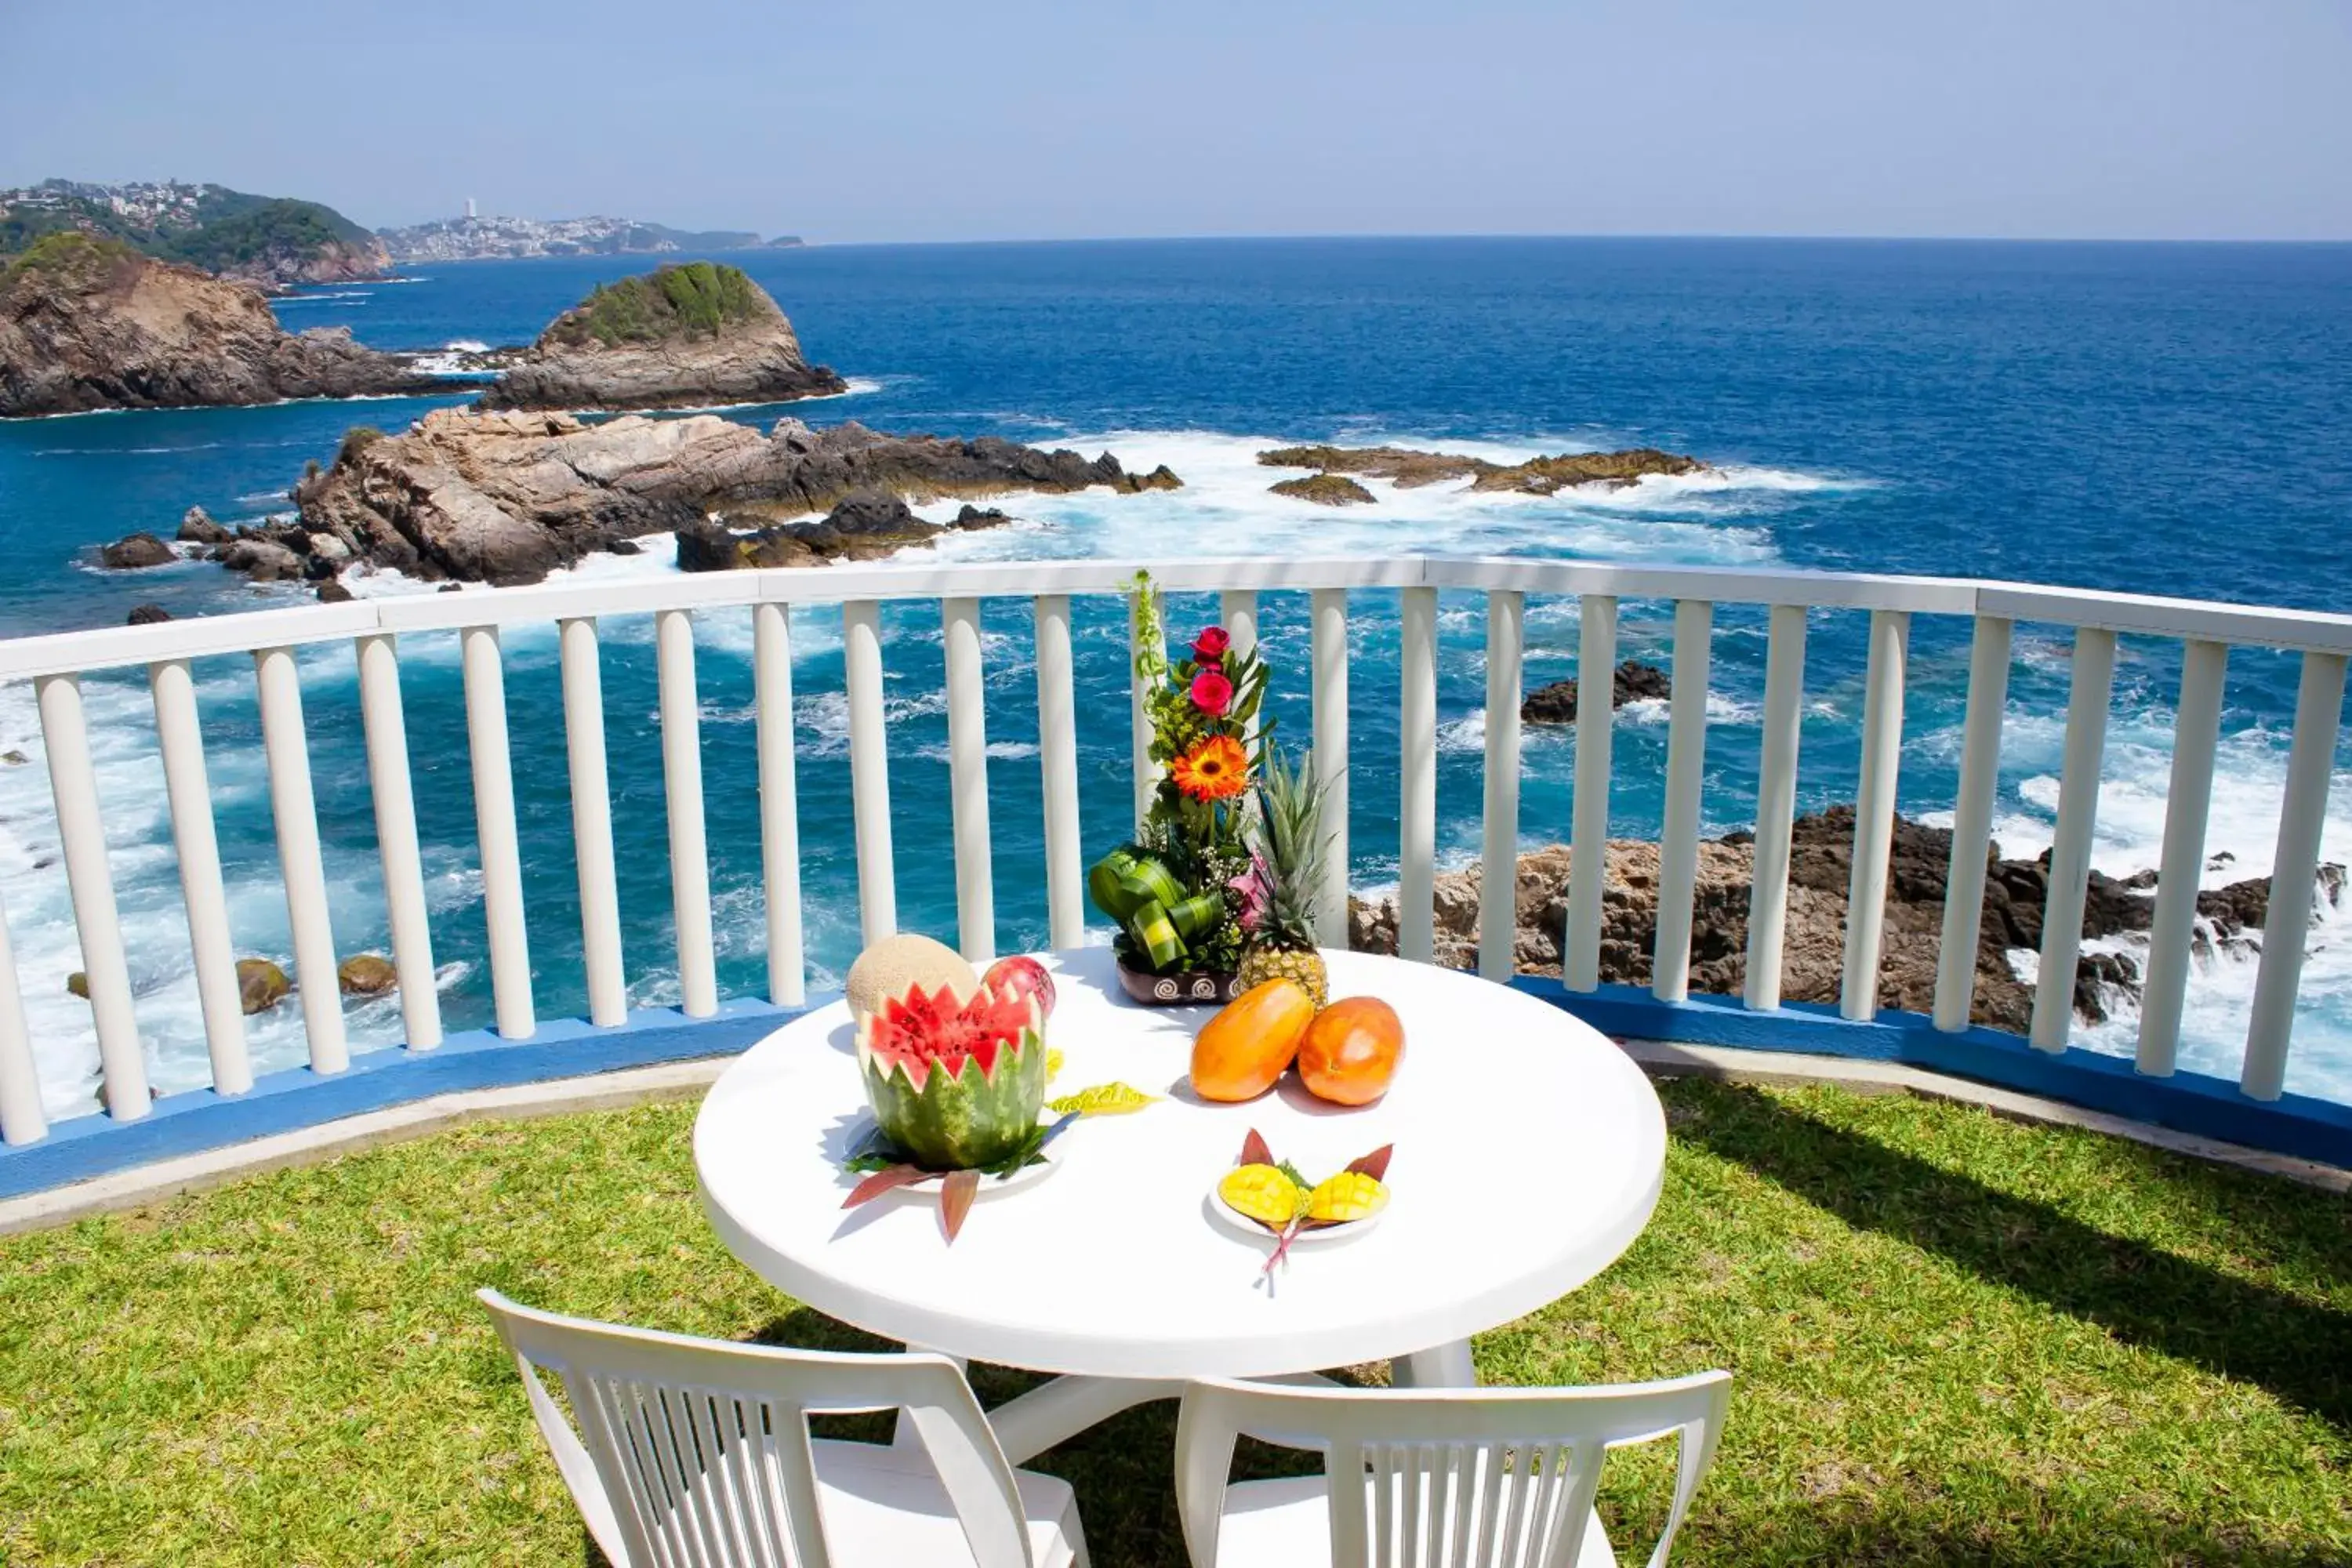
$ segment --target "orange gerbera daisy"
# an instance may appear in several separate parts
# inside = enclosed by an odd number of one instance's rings
[[[1248,787],[1248,760],[1242,744],[1229,736],[1211,736],[1174,761],[1171,771],[1179,789],[1195,800],[1209,801],[1230,798],[1244,793]]]

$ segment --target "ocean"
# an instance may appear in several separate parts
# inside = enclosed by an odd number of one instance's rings
[[[1960,574],[2352,611],[2352,247],[1694,240],[1370,239],[829,247],[732,255],[789,312],[810,353],[851,379],[847,396],[725,415],[1004,437],[1174,468],[1181,492],[1009,499],[1017,525],[940,544],[956,557],[1174,557],[1417,551]],[[355,423],[395,430],[446,398],[81,416],[0,425],[0,636],[115,625],[139,602],[186,616],[302,601],[299,587],[249,585],[205,563],[102,574],[96,547],[137,528],[169,533],[192,503],[229,522],[286,510],[289,484]],[[89,680],[102,800],[151,1072],[166,1093],[206,1081],[205,1057],[143,678]],[[87,1009],[64,988],[79,961],[29,689],[0,686],[0,879],[52,1114],[94,1110],[97,1056]],[[1550,498],[1375,488],[1378,504],[1340,513],[1269,495],[1259,448],[1300,440],[1415,443],[1496,456],[1647,444],[1698,455],[1715,473]],[[644,268],[645,258],[446,264],[278,300],[289,327],[346,325],[372,346],[409,350],[525,341],[595,282]],[[487,1026],[491,1015],[454,637],[404,639],[404,682],[444,1008],[451,1028]],[[630,993],[643,1005],[676,999],[650,623],[607,623],[605,689]],[[764,984],[747,613],[698,616],[707,797],[722,992],[755,994]],[[954,938],[940,638],[936,605],[885,613],[899,909],[905,925]],[[811,984],[836,983],[857,946],[838,617],[803,612],[793,625]],[[1028,605],[1006,600],[983,615],[1000,948],[1042,945],[1045,912]],[[197,672],[238,952],[289,958],[248,660],[202,660]],[[301,667],[339,949],[383,952],[387,942],[349,647],[306,649]],[[2214,884],[2268,870],[2294,700],[2294,660],[2246,649],[2232,654],[2209,846]],[[561,725],[522,724],[513,737],[533,963],[541,1016],[585,1013]],[[2158,861],[2179,647],[2123,640],[2095,858],[2117,875]],[[1361,890],[1396,879],[1395,599],[1365,593],[1353,603],[1351,877]],[[2055,805],[2069,655],[2063,627],[2019,627],[1995,830],[2006,854],[2046,847]],[[1118,840],[1128,817],[1124,630],[1115,604],[1077,605],[1083,813],[1089,858]],[[1482,605],[1450,594],[1441,603],[1440,855],[1452,865],[1476,855],[1484,693]],[[1968,626],[1916,621],[1899,795],[1906,814],[1948,822],[1958,770]],[[1764,618],[1727,607],[1717,621],[1704,815],[1712,834],[1753,821]],[[1819,612],[1811,625],[1799,809],[1852,799],[1858,757],[1863,616]],[[2288,1088],[2352,1101],[2352,942],[2331,910],[2306,968]],[[2193,979],[2182,1065],[2235,1076],[2253,966],[2221,958]],[[1664,773],[1664,705],[1633,704],[1619,716],[1612,832],[1655,834]],[[1572,736],[1531,726],[1524,752],[1523,842],[1567,838]],[[1308,732],[1304,598],[1268,595],[1263,608],[1281,733]],[[557,711],[552,628],[506,637],[512,712]],[[1527,614],[1529,685],[1574,672],[1574,601],[1534,599]],[[298,1008],[248,1020],[260,1069],[305,1060]],[[1670,607],[1626,605],[1621,654],[1664,661]],[[2326,854],[2352,862],[2352,754],[2339,769]],[[396,1005],[352,1005],[355,1047],[396,1041]],[[674,571],[661,539],[639,557],[592,560],[583,576]],[[2081,1043],[2128,1054],[2137,1019],[2126,1005]],[[1178,596],[1174,629],[1212,618],[1210,598]],[[388,575],[354,582],[365,594],[420,591]]]

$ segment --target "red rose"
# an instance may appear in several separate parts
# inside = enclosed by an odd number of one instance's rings
[[[1231,645],[1231,636],[1222,627],[1211,626],[1201,631],[1192,647],[1197,660],[1204,664],[1218,664]]]
[[[1213,717],[1224,715],[1232,700],[1234,689],[1231,681],[1215,668],[1202,670],[1196,675],[1190,689],[1191,700],[1204,713]]]

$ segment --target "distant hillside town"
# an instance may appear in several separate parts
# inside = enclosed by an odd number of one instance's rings
[[[798,237],[785,236],[769,241],[749,231],[683,231],[640,220],[598,216],[548,220],[504,216],[478,216],[470,199],[466,216],[379,232],[394,261],[400,263],[574,255],[648,254],[747,249],[762,246],[794,247],[803,243]]]
[[[478,216],[470,199],[464,216],[375,233],[320,203],[240,192],[217,184],[171,181],[110,184],[52,179],[32,185],[0,190],[0,266],[47,235],[68,230],[124,244],[148,255],[270,289],[381,277],[396,266],[423,262],[575,255],[666,254],[799,246],[797,236],[767,239],[749,231],[685,231],[639,220],[597,216],[553,220]]]

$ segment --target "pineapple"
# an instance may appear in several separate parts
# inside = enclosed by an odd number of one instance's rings
[[[1289,978],[1307,993],[1318,1011],[1328,1004],[1329,985],[1325,961],[1315,947],[1316,915],[1328,844],[1320,825],[1324,791],[1308,761],[1292,769],[1269,747],[1260,785],[1255,862],[1264,903],[1238,967],[1238,988],[1244,992],[1272,978]]]

